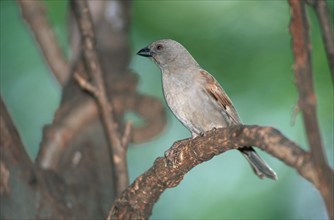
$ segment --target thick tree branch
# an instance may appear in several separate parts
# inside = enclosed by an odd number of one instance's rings
[[[51,171],[42,170],[33,163],[27,154],[17,130],[0,96],[0,129],[1,133],[0,144],[0,163],[1,167],[0,172],[0,207],[2,219],[56,219],[62,219],[83,218],[82,211],[82,207],[75,194],[77,189],[71,191],[69,186],[65,184],[62,178]]]
[[[163,157],[156,159],[153,166],[131,184],[114,203],[110,211],[107,219],[146,219],[150,216],[153,207],[156,202],[165,189],[177,186],[183,178],[185,174],[198,164],[209,160],[213,157],[231,149],[236,149],[241,146],[256,146],[282,161],[297,170],[299,174],[311,182],[317,187],[319,187],[319,182],[316,174],[316,170],[312,161],[310,154],[285,137],[277,130],[271,127],[249,126],[238,125],[231,127],[218,129],[207,132],[204,137],[199,137],[174,143],[172,148],[176,149],[174,153],[177,155],[170,166],[170,161]]]
[[[89,125],[98,115],[98,110],[96,104],[93,100],[89,99],[89,100],[77,104],[75,109],[74,107],[67,115],[62,115],[62,123],[58,124],[49,125],[45,126],[43,130],[44,136],[43,140],[42,140],[38,154],[36,158],[36,163],[41,167],[45,169],[57,170],[57,168],[65,150],[69,148],[70,144],[85,126]]]
[[[317,169],[317,173],[320,183],[319,189],[325,201],[330,218],[334,218],[334,207],[333,197],[334,193],[333,184],[333,178],[332,171],[328,165],[321,140],[320,130],[318,124],[316,110],[316,97],[314,93],[311,62],[311,55],[310,50],[311,46],[309,38],[309,27],[305,10],[305,2],[298,0],[288,0],[291,8],[291,17],[290,30],[292,37],[292,45],[295,59],[294,70],[299,96],[299,106],[302,112],[307,136],[311,151],[312,158]]]
[[[0,95],[0,132],[1,130],[0,146],[1,156],[0,161],[7,167],[14,166],[18,169],[20,169],[20,172],[25,173],[33,172],[34,166],[25,149],[18,132],[14,124],[11,119],[10,115],[6,108],[5,104]]]
[[[53,31],[48,22],[45,15],[46,9],[39,0],[21,0],[19,1],[21,8],[22,14],[25,19],[30,26],[43,53],[45,58],[49,65],[54,75],[62,86],[66,83],[69,77],[70,73],[68,62],[60,48],[58,44]]]
[[[92,84],[87,82],[85,85],[92,85],[95,89],[90,88],[89,92],[92,92],[98,103],[108,140],[112,150],[112,159],[114,170],[116,194],[119,195],[128,185],[128,173],[126,159],[126,154],[127,146],[122,146],[121,136],[118,130],[118,126],[115,122],[112,115],[113,115],[112,108],[106,95],[106,91],[103,79],[102,69],[98,57],[96,50],[96,45],[95,34],[93,29],[93,25],[87,2],[80,0],[72,1],[72,7],[77,18],[77,22],[82,36],[81,40],[83,51],[83,57],[89,73],[92,80]],[[83,88],[87,90],[87,87]]]

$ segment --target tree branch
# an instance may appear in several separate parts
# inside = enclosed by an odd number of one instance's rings
[[[21,0],[19,1],[22,13],[22,14],[26,21],[30,26],[43,53],[45,58],[49,65],[54,75],[62,86],[66,83],[69,77],[70,73],[68,62],[60,48],[54,35],[53,31],[48,22],[45,15],[46,8],[42,5],[40,1],[36,0]]]
[[[272,155],[298,171],[300,175],[311,182],[319,188],[319,183],[314,165],[311,159],[310,154],[285,137],[276,129],[269,127],[239,125],[214,130],[207,132],[204,137],[199,137],[174,143],[172,148],[176,150],[175,155],[177,155],[172,165],[168,165],[170,161],[163,157],[157,158],[153,166],[131,184],[114,203],[110,211],[107,219],[147,219],[150,215],[154,205],[164,190],[178,185],[183,178],[185,174],[198,164],[209,160],[213,157],[231,149],[236,149],[242,146],[256,146]]]
[[[78,0],[74,0],[72,3],[72,8],[74,11],[77,18],[77,22],[82,36],[81,40],[83,51],[83,57],[93,82],[91,84],[87,82],[86,85],[91,85],[95,87],[93,94],[97,102],[98,103],[108,140],[112,150],[112,158],[114,170],[114,176],[116,179],[115,187],[117,196],[128,186],[128,173],[126,159],[126,146],[122,146],[121,136],[117,130],[118,126],[115,122],[112,116],[112,108],[107,98],[103,77],[102,70],[96,50],[96,42],[90,12],[86,1]]]
[[[1,151],[0,163],[1,167],[0,172],[1,176],[0,181],[0,200],[1,218],[8,219],[33,218],[40,219],[44,219],[51,216],[56,216],[63,219],[73,218],[72,212],[76,211],[73,206],[70,213],[65,201],[68,198],[73,198],[73,192],[66,192],[66,198],[61,194],[65,191],[61,181],[52,173],[38,169],[30,159],[25,149],[18,132],[0,96],[0,129],[1,133],[0,144],[0,153]]]
[[[52,125],[44,126],[43,137],[36,160],[40,167],[47,169],[57,170],[58,163],[66,149],[68,149],[69,145],[85,126],[97,118],[98,114],[96,103],[89,99],[85,99],[80,102],[76,96],[76,103],[69,103],[73,108],[69,108],[69,104],[63,101],[55,116]],[[153,98],[136,93],[136,77],[129,71],[122,70],[121,78],[116,78],[108,81],[112,91],[112,105],[123,111],[134,111],[145,120],[145,125],[133,128],[128,141],[133,143],[140,143],[148,140],[160,133],[166,123],[166,120],[163,107],[159,101]],[[36,41],[41,49],[47,62],[61,85],[64,86],[70,74],[68,62],[62,53],[56,39],[52,28],[46,16],[46,9],[42,2],[35,0],[20,0],[19,3],[21,7],[22,13],[27,23],[36,37]],[[114,60],[108,63],[113,71],[119,73],[119,60]],[[99,1],[100,7],[97,3],[91,4],[97,7],[106,8],[105,3]],[[106,26],[102,27],[104,35],[110,36],[110,29],[108,29],[109,33],[106,33]],[[115,53],[115,49],[102,46],[106,50],[108,48],[111,53]],[[98,12],[100,17],[100,21],[104,19],[103,12]],[[71,83],[65,89],[75,87]],[[113,74],[106,73],[110,79]],[[71,88],[71,97],[73,97],[73,91]],[[119,47],[121,42],[116,42]],[[113,32],[112,36],[117,35]],[[108,58],[111,56],[103,56]],[[62,96],[66,98],[66,94]],[[123,7],[122,10],[127,10]],[[71,24],[76,22],[70,22]]]
[[[288,0],[291,8],[291,17],[290,30],[292,37],[292,45],[295,58],[294,70],[299,96],[299,106],[302,112],[307,136],[311,151],[312,158],[317,169],[317,174],[320,181],[319,189],[325,201],[329,215],[333,220],[334,216],[334,207],[333,196],[334,192],[333,185],[333,178],[332,171],[328,165],[321,140],[320,130],[318,124],[316,110],[316,97],[314,93],[312,74],[311,59],[310,46],[311,48],[308,32],[309,32],[309,28],[305,10],[305,2],[298,0]]]
[[[327,5],[326,0],[308,0],[307,2],[313,7],[316,13],[321,28],[324,45],[326,52],[328,62],[331,73],[333,85],[334,83],[334,42],[333,25],[331,22],[331,16],[329,13]]]
[[[0,161],[4,163],[8,167],[15,166],[20,172],[18,173],[26,173],[33,172],[34,168],[33,163],[26,152],[18,132],[11,118],[9,113],[6,108],[5,104],[0,95],[0,127],[1,133],[0,144],[1,156]],[[23,175],[26,176],[28,175]]]

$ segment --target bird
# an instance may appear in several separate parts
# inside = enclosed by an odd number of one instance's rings
[[[212,129],[228,127],[229,126],[242,124],[241,120],[232,102],[224,90],[215,78],[210,73],[203,69],[183,45],[176,41],[171,39],[162,39],[151,43],[137,52],[137,55],[149,58],[155,62],[161,70],[162,76],[162,81],[163,93],[168,106],[176,117],[191,133],[194,138]],[[237,148],[247,160],[256,175],[261,179],[265,177],[275,180],[278,178],[276,174],[270,167],[256,152],[253,147],[249,146]]]

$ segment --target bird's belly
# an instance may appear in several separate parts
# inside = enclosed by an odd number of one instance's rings
[[[209,97],[197,94],[194,95],[192,91],[188,93],[185,90],[181,91],[165,92],[165,96],[167,103],[174,114],[193,134],[199,134],[206,131],[210,130],[214,128],[224,127],[228,126],[226,119],[222,113],[220,108],[210,103]]]

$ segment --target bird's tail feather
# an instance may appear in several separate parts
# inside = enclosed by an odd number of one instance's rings
[[[269,166],[255,151],[252,147],[244,147],[238,150],[240,150],[240,151],[245,157],[250,164],[255,174],[262,179],[264,177],[271,178],[269,179],[277,180],[278,178],[276,174]]]

